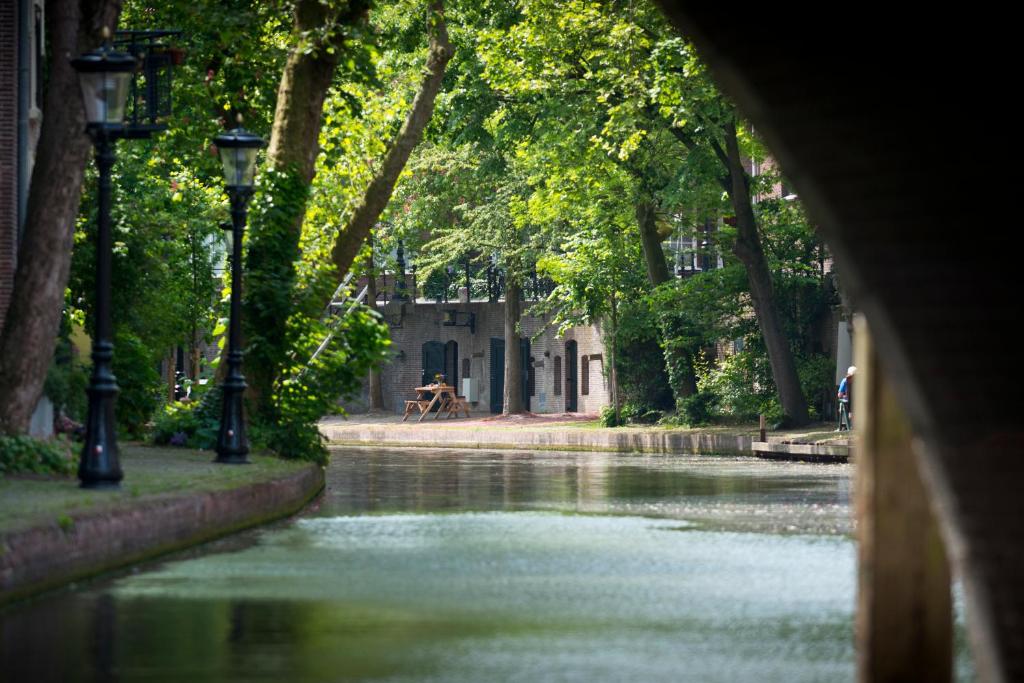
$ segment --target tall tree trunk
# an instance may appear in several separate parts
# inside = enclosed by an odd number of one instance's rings
[[[395,185],[413,150],[421,140],[424,129],[431,119],[437,94],[439,93],[447,65],[454,53],[454,49],[449,41],[442,0],[432,0],[429,49],[423,77],[420,88],[399,134],[389,148],[379,170],[365,191],[362,199],[345,227],[338,235],[333,248],[332,257],[337,269],[337,278],[343,278],[391,198]]]
[[[248,345],[245,371],[249,385],[247,396],[251,405],[266,418],[274,419],[270,397],[289,343],[285,323],[292,311],[296,261],[300,254],[299,243],[309,187],[314,177],[323,105],[338,63],[345,34],[341,27],[357,22],[365,13],[369,2],[353,0],[340,12],[317,0],[298,0],[295,9],[293,39],[295,43],[288,56],[279,87],[267,161],[274,173],[267,177],[265,192],[271,195],[276,210],[252,222],[247,244],[243,298],[243,321],[245,338]]]
[[[99,45],[103,28],[115,29],[121,6],[120,0],[52,0],[46,4],[46,28],[49,39],[49,76],[45,95],[43,123],[30,184],[23,240],[20,244],[12,298],[4,320],[0,344],[0,432],[12,434],[26,433],[33,412],[42,394],[44,381],[55,349],[69,273],[74,227],[79,204],[83,177],[91,146],[85,131],[85,118],[78,77],[69,60]]]
[[[524,413],[522,373],[522,358],[520,348],[520,337],[516,328],[521,318],[521,285],[517,278],[510,273],[507,278],[504,322],[505,350],[503,415]]]
[[[168,404],[173,404],[176,398],[175,393],[175,361],[176,355],[175,350],[172,346],[165,361],[166,365],[166,370],[164,379],[167,386],[167,400]]]
[[[198,329],[193,328],[189,343],[190,363],[191,364],[189,376],[192,381],[198,383],[200,373],[201,357],[200,342],[201,340]],[[196,388],[198,389],[198,384],[196,384]]]
[[[649,201],[640,201],[636,207],[637,223],[641,237],[641,245],[652,289],[670,280],[671,276],[657,231],[655,205]],[[693,358],[696,351],[671,344],[663,344],[663,351],[673,393],[677,402],[696,393],[696,379]],[[663,339],[670,330],[661,329]]]
[[[279,86],[271,135],[267,156],[269,166],[277,170],[296,169],[308,184],[314,176],[316,158],[319,152],[318,138],[322,125],[323,105],[340,57],[343,37],[339,27],[356,22],[367,10],[369,2],[351,2],[343,13],[337,15],[319,0],[299,0],[295,9],[295,34],[298,42],[289,53]],[[317,41],[311,46],[306,43],[319,31],[335,37],[325,41]],[[296,230],[301,228],[301,215]]]
[[[654,287],[669,281],[671,277],[658,234],[656,220],[656,206],[648,200],[644,200],[637,203],[635,211],[641,239],[641,244],[650,283]]]
[[[766,347],[774,379],[786,419],[791,426],[805,425],[810,421],[806,401],[801,389],[792,352],[787,339],[776,304],[771,275],[757,228],[750,195],[749,185],[740,155],[734,124],[728,124],[724,128],[729,179],[731,184],[730,197],[736,217],[737,236],[733,249],[734,253],[743,264],[747,273],[754,310]]]
[[[615,426],[621,425],[621,408],[619,399],[618,380],[616,363],[617,359],[616,347],[617,347],[618,322],[617,299],[614,289],[611,294],[611,343],[609,346],[609,353],[610,369],[609,374],[611,399],[615,417]]]
[[[384,406],[383,393],[380,368],[373,367],[369,370],[368,379],[368,407],[370,411],[384,411]],[[367,307],[373,310],[377,310],[376,301],[377,296],[376,277],[375,269],[372,266],[373,260],[372,253],[370,259],[371,267],[368,275],[366,303]]]

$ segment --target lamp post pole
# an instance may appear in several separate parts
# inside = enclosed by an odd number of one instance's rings
[[[220,151],[231,207],[232,253],[231,258],[232,280],[226,378],[222,385],[222,413],[216,449],[217,453],[216,462],[226,464],[248,464],[249,445],[247,440],[243,401],[246,385],[242,372],[241,326],[242,242],[247,216],[247,207],[254,190],[254,174],[257,150],[266,144],[264,140],[240,127],[216,136],[215,143]]]
[[[118,388],[112,369],[113,352],[111,310],[111,283],[112,243],[110,221],[111,197],[111,170],[115,160],[115,142],[125,134],[124,120],[127,95],[131,74],[136,62],[133,56],[114,50],[109,42],[110,32],[104,28],[105,45],[71,61],[78,74],[87,125],[86,130],[93,142],[99,177],[97,200],[96,273],[96,295],[92,358],[93,366],[89,384],[85,442],[80,457],[78,475],[82,489],[119,488],[123,475],[119,461],[114,406]]]
[[[247,218],[247,206],[253,191],[251,187],[228,186],[231,208],[232,251],[231,258],[232,281],[227,362],[228,366],[227,374],[222,386],[222,415],[218,437],[216,462],[230,464],[244,464],[249,462],[247,456],[249,451],[243,409],[243,398],[246,385],[242,371],[240,294],[242,285],[242,240]]]
[[[89,398],[85,443],[81,454],[78,475],[82,488],[117,488],[124,475],[120,467],[114,411],[115,398],[119,390],[112,369],[113,350],[111,312],[111,282],[112,244],[110,224],[111,189],[111,170],[115,160],[115,145],[119,131],[101,126],[90,126],[89,131],[95,147],[95,159],[99,174],[98,195],[98,220],[96,244],[96,280],[95,335],[92,352],[93,367],[87,392]]]

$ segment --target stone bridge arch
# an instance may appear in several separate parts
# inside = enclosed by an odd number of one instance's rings
[[[1016,327],[1024,312],[1016,286],[1021,251],[1018,173],[1013,173],[1016,78],[1009,72],[1019,58],[1008,56],[1017,40],[1007,23],[964,7],[913,12],[893,6],[854,5],[803,7],[658,0],[669,18],[698,48],[723,90],[735,101],[769,145],[827,240],[846,290],[869,323],[882,371],[912,429],[914,455],[955,572],[964,580],[972,645],[983,680],[1024,680],[1024,405]]]

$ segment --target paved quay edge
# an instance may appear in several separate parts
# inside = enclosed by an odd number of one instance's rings
[[[323,467],[311,464],[300,471],[284,477],[225,490],[162,497],[111,510],[100,510],[72,516],[73,524],[62,528],[56,522],[0,535],[0,606],[79,580],[203,543],[228,534],[286,517],[300,510],[324,489],[325,477]]]
[[[465,429],[458,432],[429,428],[420,429],[412,428],[395,429],[384,427],[363,425],[356,427],[321,425],[321,430],[331,446],[376,446],[487,449],[511,449],[656,453],[736,455],[811,462],[848,462],[849,447],[812,444],[787,444],[771,442],[755,442],[751,436],[692,432],[612,432],[573,430],[504,431],[493,429]]]

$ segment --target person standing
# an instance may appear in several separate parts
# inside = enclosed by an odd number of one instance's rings
[[[847,431],[852,429],[852,398],[853,378],[857,369],[855,366],[850,366],[845,377],[840,383],[837,395],[839,402],[839,425],[837,431]]]

